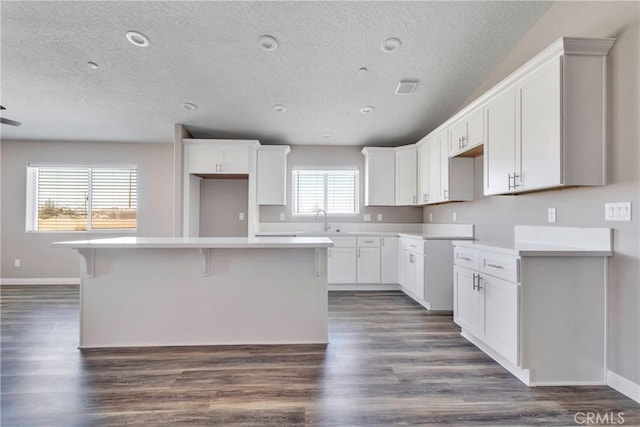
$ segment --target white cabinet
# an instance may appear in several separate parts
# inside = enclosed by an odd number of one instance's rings
[[[429,189],[429,144],[430,140],[426,138],[417,143],[418,180],[418,204],[424,204],[428,203]]]
[[[472,249],[459,241],[455,247],[454,286],[454,320],[462,329],[462,335],[492,357],[528,385],[567,385],[604,383],[606,379],[605,340],[605,284],[606,258],[598,256],[560,255],[554,252],[545,257],[543,250],[529,256],[507,255],[502,247],[490,251],[484,244],[481,250]]]
[[[426,195],[426,202],[429,204],[440,202],[441,186],[440,179],[441,181],[440,168],[441,161],[440,154],[440,139],[436,136],[428,141],[426,145],[428,154],[428,173],[429,189]]]
[[[481,106],[468,114],[464,115],[450,127],[448,152],[450,156],[454,156],[465,153],[483,144],[484,138],[484,129],[483,110]]]
[[[532,60],[533,65],[526,64],[499,92],[492,95],[485,105],[484,190],[485,195],[516,193],[567,186],[592,185],[606,185],[606,55],[614,40],[567,40],[563,39],[553,47],[558,51],[552,56],[541,54],[544,59]]]
[[[381,283],[381,251],[379,247],[358,247],[357,251],[357,283]]]
[[[400,284],[404,292],[421,304],[425,305],[425,271],[424,242],[422,239],[400,238],[401,248],[403,253],[401,259],[402,264],[398,267],[403,269],[402,280]]]
[[[248,174],[250,171],[250,147],[245,144],[234,146],[233,141],[201,140],[185,139],[186,148],[185,152],[187,173],[194,174]]]
[[[328,249],[328,283],[341,283],[345,284],[352,283],[356,283],[356,268],[357,264],[355,247],[334,247]]]
[[[365,206],[391,206],[395,205],[395,179],[396,170],[395,149],[391,148],[381,148],[365,147],[362,151],[365,158],[365,164],[364,168],[365,176],[365,196],[364,200]]]
[[[386,237],[381,237],[381,254],[380,258],[381,268],[381,283],[388,284],[393,284],[398,283],[398,237]]]
[[[257,201],[258,205],[286,205],[287,168],[287,156],[290,152],[290,146],[262,146],[258,149],[257,156]]]
[[[417,202],[417,150],[415,145],[400,147],[395,151],[395,204],[400,206],[415,205]]]

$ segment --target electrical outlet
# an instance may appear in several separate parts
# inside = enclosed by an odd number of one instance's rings
[[[363,219],[366,223],[367,222],[371,221],[371,215],[367,213],[363,214]]]
[[[433,220],[433,214],[431,213],[429,213],[429,221],[432,222]]]
[[[377,216],[377,220],[378,222],[382,222],[383,218],[381,213],[378,213]]]
[[[21,266],[21,260],[19,259],[14,259],[14,267],[16,268],[20,268]]]
[[[280,213],[279,216],[280,221],[285,221],[285,213]]]
[[[556,221],[556,208],[548,208],[548,212],[547,221],[550,223],[555,223]]]
[[[631,202],[620,202],[616,203],[605,203],[605,221],[631,221],[631,213],[632,209]]]
[[[240,212],[238,218],[239,216],[239,220],[241,221],[244,221],[245,219],[245,214],[244,212]]]
[[[452,217],[452,221],[455,222],[457,221],[457,213],[455,212],[453,212]]]

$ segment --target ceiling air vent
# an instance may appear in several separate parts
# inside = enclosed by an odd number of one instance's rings
[[[400,81],[395,91],[395,94],[409,94],[414,92],[419,82],[420,81]]]

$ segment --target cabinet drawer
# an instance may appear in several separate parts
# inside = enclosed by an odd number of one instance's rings
[[[412,252],[416,254],[423,255],[425,254],[425,241],[421,239],[403,239],[403,249],[407,251]]]
[[[356,237],[332,237],[334,236],[330,237],[330,238],[334,244],[334,247],[351,247],[355,248],[356,246]]]
[[[454,247],[454,264],[460,266],[475,270],[479,270],[479,254],[477,250],[458,246]]]
[[[357,246],[360,247],[380,247],[380,237],[373,237],[367,236],[369,237],[357,237]]]
[[[480,257],[480,272],[513,282],[519,282],[518,271],[518,258],[506,256],[489,252],[481,252]]]

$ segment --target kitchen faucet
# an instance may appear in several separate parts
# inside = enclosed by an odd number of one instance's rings
[[[324,232],[326,232],[329,230],[331,225],[327,223],[328,220],[326,211],[323,209],[318,209],[316,213],[316,215],[314,219],[316,220],[318,219],[321,212],[324,214]]]

